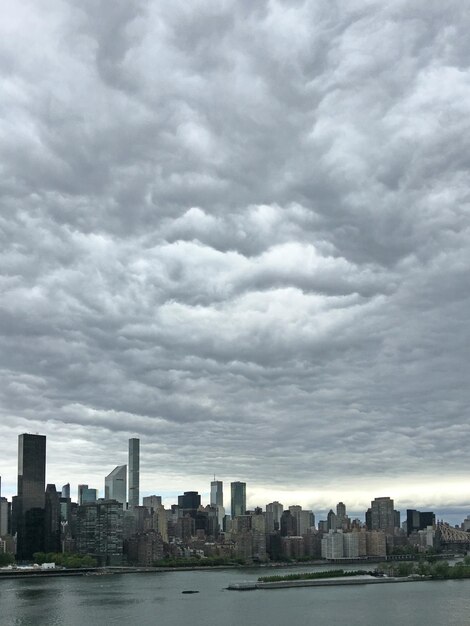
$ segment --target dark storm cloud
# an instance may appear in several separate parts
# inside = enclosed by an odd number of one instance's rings
[[[0,472],[14,476],[16,434],[26,431],[47,433],[51,480],[95,483],[116,464],[125,462],[126,437],[141,436],[147,490],[205,489],[210,474],[249,481],[254,499],[290,492],[319,509],[344,488],[357,506],[387,487],[397,499],[465,505],[458,493],[468,444],[469,250],[468,136],[470,102],[468,16],[464,3],[353,2],[151,2],[70,2],[9,4],[0,28],[0,188],[2,203],[0,218],[0,410],[10,451]],[[419,489],[437,474],[449,477],[433,494]]]

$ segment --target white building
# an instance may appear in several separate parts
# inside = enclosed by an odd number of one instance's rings
[[[119,501],[125,509],[127,498],[127,465],[122,465],[116,467],[109,475],[105,477],[105,500],[113,499]]]

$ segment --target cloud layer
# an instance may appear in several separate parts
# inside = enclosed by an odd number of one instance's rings
[[[206,491],[212,473],[225,480],[246,480],[252,501],[294,491],[305,504],[322,507],[339,492],[361,506],[382,490],[406,503],[410,490],[417,505],[470,505],[469,494],[462,491],[470,442],[468,368],[469,337],[470,195],[468,183],[470,121],[469,16],[464,2],[305,1],[139,2],[55,1],[52,5],[32,0],[8,5],[0,29],[0,195],[0,416],[7,448],[0,472],[14,493],[17,433],[39,432],[48,436],[48,480],[101,485],[102,477],[125,460],[128,436],[142,439],[142,478],[147,492],[174,493],[193,488]]]

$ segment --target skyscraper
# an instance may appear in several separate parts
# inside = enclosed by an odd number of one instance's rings
[[[381,530],[393,534],[395,524],[394,501],[388,497],[377,497],[371,503],[371,512],[370,516],[371,526],[371,530]]]
[[[44,547],[45,553],[55,553],[60,552],[61,546],[60,542],[61,538],[60,525],[61,520],[60,507],[60,497],[54,484],[49,484],[46,486],[45,499]]]
[[[267,532],[272,532],[280,529],[280,524],[281,516],[283,512],[283,505],[277,501],[275,501],[266,505],[266,524]]]
[[[246,483],[237,481],[231,483],[231,515],[232,519],[238,516],[246,514]]]
[[[87,502],[95,502],[97,499],[97,489],[89,488],[87,484],[78,484],[78,504],[81,505]]]
[[[122,465],[116,467],[109,475],[105,477],[105,500],[113,499],[116,500],[122,504],[125,509],[127,490],[127,465]]]
[[[225,514],[225,509],[223,505],[223,482],[215,480],[215,476],[213,481],[211,481],[210,505],[216,509],[217,520],[218,526],[218,531],[223,530],[223,525]]]
[[[129,508],[132,509],[137,506],[139,506],[139,488],[140,466],[140,440],[137,438],[131,438],[129,441],[129,455],[128,459],[129,477],[129,489],[128,498]]]
[[[223,481],[216,481],[214,478],[214,481],[211,481],[211,485],[210,506],[223,506]]]
[[[15,500],[15,507],[14,518],[17,535],[17,560],[30,560],[35,552],[44,551],[45,484],[46,462],[46,437],[41,435],[21,434],[18,439],[18,479],[17,496]]]

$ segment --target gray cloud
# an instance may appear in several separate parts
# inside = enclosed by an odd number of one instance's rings
[[[144,2],[55,2],[46,13],[36,1],[9,6],[0,29],[0,70],[3,78],[0,102],[0,373],[0,413],[9,447],[0,474],[14,492],[17,433],[28,431],[48,434],[50,478],[58,482],[99,482],[114,464],[125,462],[126,437],[141,436],[146,490],[168,494],[193,487],[206,490],[210,474],[249,482],[252,503],[265,497],[296,497],[321,511],[337,494],[357,508],[385,489],[403,503],[470,506],[461,488],[468,446],[469,250],[468,142],[470,98],[466,6],[459,0],[447,4],[359,2],[222,2],[202,2]]]

